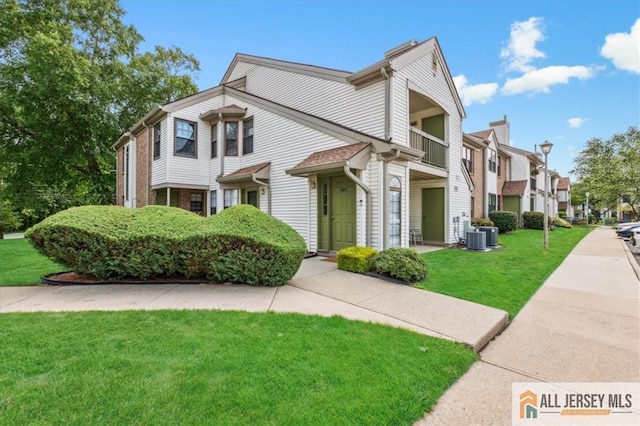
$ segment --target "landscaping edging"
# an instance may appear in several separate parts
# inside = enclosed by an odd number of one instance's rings
[[[47,285],[97,285],[120,284],[199,284],[210,283],[205,279],[193,280],[184,278],[170,277],[165,277],[160,279],[146,280],[125,279],[121,280],[100,280],[82,276],[77,274],[73,271],[65,271],[49,274],[41,277],[41,283]]]

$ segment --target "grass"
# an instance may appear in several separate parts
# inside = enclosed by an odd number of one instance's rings
[[[520,229],[512,233],[499,235],[499,244],[504,248],[487,252],[471,252],[453,248],[423,254],[429,266],[429,278],[416,286],[427,290],[505,310],[513,318],[582,238],[587,234],[587,230],[583,227],[575,229],[557,228],[549,233],[549,249],[545,252],[542,248],[542,232],[536,230]]]
[[[24,239],[2,239],[0,242],[0,286],[12,286],[35,285],[40,283],[40,278],[44,275],[51,273],[63,271],[64,267],[55,263],[43,256]]]
[[[432,407],[441,394],[463,374],[478,357],[472,351],[458,344],[421,335],[410,331],[334,317],[330,318],[289,314],[201,311],[122,311],[108,312],[1,314],[0,333],[0,423],[5,424],[319,424],[411,424]]]

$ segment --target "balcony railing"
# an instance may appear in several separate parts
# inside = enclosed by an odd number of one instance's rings
[[[421,158],[421,162],[438,167],[445,168],[447,167],[447,154],[448,144],[445,142],[435,137],[416,128],[410,127],[410,147],[424,152],[426,154]]]

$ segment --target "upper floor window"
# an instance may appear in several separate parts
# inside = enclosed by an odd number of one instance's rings
[[[243,155],[248,154],[253,152],[253,136],[254,132],[253,123],[253,118],[249,118],[243,122],[243,152],[242,150]]]
[[[463,146],[463,156],[462,160],[467,169],[468,173],[473,173],[473,150],[467,146]]]
[[[196,123],[179,119],[175,119],[175,154],[178,155],[197,158],[197,127]]]
[[[217,157],[218,145],[218,128],[217,124],[215,124],[211,126],[211,158],[215,158]]]
[[[238,156],[238,122],[234,121],[224,122],[225,128],[225,156]]]
[[[158,123],[154,125],[153,132],[153,158],[156,159],[160,158],[161,129],[161,124],[159,121]]]
[[[498,177],[501,177],[502,161],[502,159],[499,155],[497,158],[497,173]]]
[[[488,167],[489,171],[496,172],[497,167],[496,162],[496,155],[497,157],[496,151],[492,149],[488,149],[489,156],[488,159]]]

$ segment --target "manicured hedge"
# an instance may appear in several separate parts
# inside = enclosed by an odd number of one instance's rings
[[[376,273],[393,277],[409,283],[415,283],[423,281],[427,277],[428,269],[426,261],[414,250],[407,248],[390,248],[382,251],[373,256],[372,261],[372,271]]]
[[[494,222],[487,218],[474,217],[476,218],[472,218],[471,223],[472,226],[477,227],[483,226],[486,227],[492,227],[494,226]]]
[[[213,281],[275,286],[284,284],[295,274],[306,252],[306,243],[293,228],[249,205],[241,205],[227,209],[215,216],[205,218],[181,209],[163,206],[151,206],[135,209],[112,206],[88,206],[69,209],[48,218],[28,230],[24,235],[41,253],[79,273],[102,279],[119,279],[127,277],[147,279],[159,276],[183,275],[192,278],[206,278]]]
[[[572,226],[569,222],[562,218],[558,217],[552,219],[552,222],[554,226],[566,228],[572,228]]]
[[[499,233],[504,233],[514,231],[518,228],[518,215],[516,212],[508,211],[503,211],[497,210],[493,211],[489,214],[489,218],[494,222],[495,226],[499,228]]]
[[[523,224],[524,228],[543,230],[544,218],[544,214],[540,212],[523,212]],[[548,220],[549,229],[551,229],[551,225],[553,224],[552,218],[549,217]]]
[[[352,246],[339,250],[337,254],[337,262],[338,268],[344,270],[352,272],[360,273],[369,271],[371,268],[371,259],[378,251],[370,247]]]

